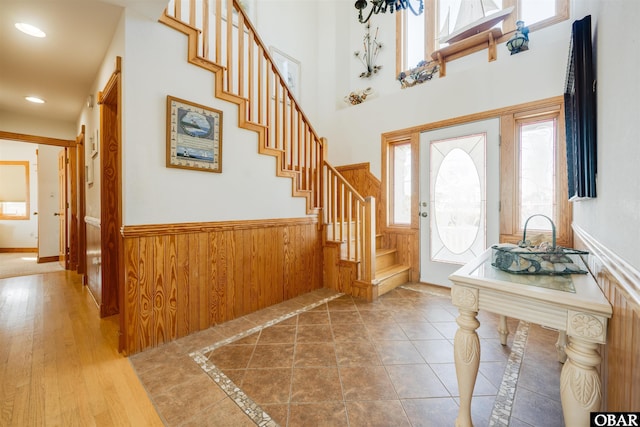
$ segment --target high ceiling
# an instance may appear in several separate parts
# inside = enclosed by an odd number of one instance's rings
[[[168,0],[59,0],[0,0],[0,112],[5,111],[20,115],[72,122],[76,121],[88,96],[122,13],[124,6],[151,9],[157,20]],[[37,26],[47,34],[47,38],[35,38],[18,31],[14,25],[18,22],[24,22]],[[37,96],[46,100],[46,104],[32,104],[23,98],[29,95]]]

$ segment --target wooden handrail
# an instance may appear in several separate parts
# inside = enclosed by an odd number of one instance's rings
[[[372,281],[375,268],[375,199],[364,198],[345,180],[343,176],[325,161],[326,140],[318,136],[275,63],[271,55],[237,0],[172,0],[159,21],[188,35],[189,39],[188,61],[216,73],[215,96],[239,105],[239,127],[256,131],[259,136],[259,152],[277,157],[276,172],[278,176],[290,176],[293,182],[292,195],[306,197],[308,214],[323,210],[323,218],[332,239],[345,242],[342,258],[359,263],[358,280]]]
[[[375,197],[362,197],[348,181],[333,167],[325,161],[324,163],[325,177],[323,220],[328,229],[328,239],[344,243],[345,249],[343,255],[343,259],[359,263],[358,279],[367,282],[373,281],[375,274]]]

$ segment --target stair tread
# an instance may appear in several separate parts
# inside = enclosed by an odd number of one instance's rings
[[[391,275],[408,270],[410,267],[406,265],[399,264],[395,264],[393,265],[380,270],[376,271],[376,279],[382,278],[386,276]]]
[[[376,256],[380,256],[395,252],[398,250],[391,248],[377,248],[376,251]]]

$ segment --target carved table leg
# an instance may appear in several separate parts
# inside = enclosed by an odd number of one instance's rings
[[[500,335],[500,339],[501,345],[506,346],[509,333],[506,316],[502,315],[500,317],[500,321],[498,329],[498,331]]]
[[[595,367],[600,364],[601,358],[597,350],[598,344],[585,341],[571,336],[565,350],[567,358],[562,370],[560,381],[561,401],[566,426],[589,426],[591,412],[600,410],[601,396],[601,384],[599,375]]]
[[[566,331],[559,331],[558,340],[557,338],[556,346],[558,361],[561,363],[565,363],[567,356],[565,352],[565,350],[567,343],[567,338]]]
[[[454,357],[460,396],[460,406],[458,415],[455,426],[460,427],[469,427],[473,426],[471,415],[471,399],[479,367],[480,355],[480,344],[476,330],[480,324],[476,317],[478,311],[467,310],[459,307],[459,316],[456,321],[459,327],[455,335],[454,342]]]

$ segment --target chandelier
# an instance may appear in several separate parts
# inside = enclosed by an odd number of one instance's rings
[[[371,7],[365,19],[363,16],[363,10],[367,8],[368,2],[365,0],[357,0],[354,7],[359,10],[358,17],[359,23],[364,23],[368,22],[372,14],[386,13],[388,8],[392,14],[396,10],[398,11],[408,9],[416,16],[422,14],[424,7],[423,0],[371,0]]]

